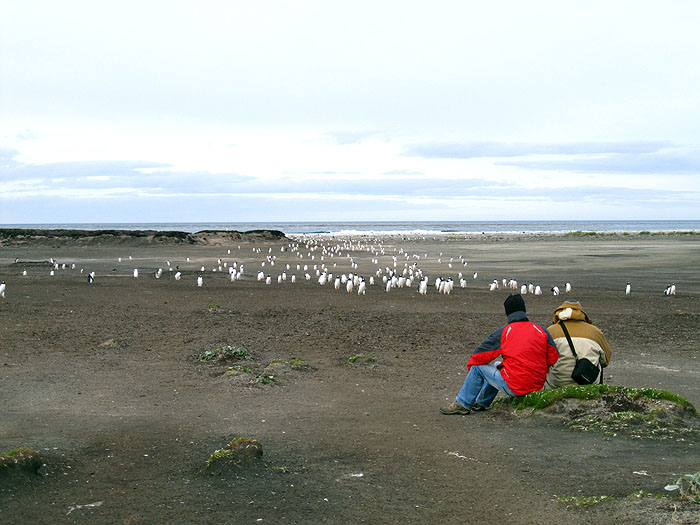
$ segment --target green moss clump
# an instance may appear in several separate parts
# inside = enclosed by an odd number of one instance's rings
[[[220,449],[214,451],[207,460],[206,464],[206,468],[208,468],[214,463],[218,461],[231,458],[233,455],[233,451],[229,449]]]
[[[297,370],[305,369],[309,369],[309,364],[305,361],[301,359],[291,359],[289,362],[290,367]]]
[[[228,443],[224,448],[216,450],[210,455],[206,463],[206,469],[215,467],[219,468],[223,468],[245,464],[251,464],[263,456],[262,445],[259,441],[241,436],[235,438]]]
[[[615,499],[614,497],[605,495],[599,496],[562,496],[557,499],[557,501],[571,507],[575,507],[576,508],[589,506],[597,504],[604,501],[611,501]]]
[[[215,360],[243,360],[252,359],[252,355],[245,348],[229,345],[206,351],[198,355],[198,360],[202,361]]]
[[[621,393],[634,400],[638,399],[643,396],[655,400],[667,400],[697,412],[695,407],[688,401],[680,396],[664,390],[647,388],[643,389],[601,384],[592,384],[590,385],[573,385],[547,390],[536,391],[523,396],[505,399],[501,402],[509,403],[517,409],[531,408],[533,412],[546,407],[561,399],[569,398],[582,399],[599,399],[602,394],[610,394]]]
[[[373,362],[375,360],[373,356],[366,354],[356,354],[348,359],[348,362],[352,364],[356,363],[357,361],[362,360],[369,362]]]
[[[23,472],[31,474],[37,474],[43,463],[39,453],[32,449],[27,447],[18,447],[0,456],[0,475],[12,472]]]

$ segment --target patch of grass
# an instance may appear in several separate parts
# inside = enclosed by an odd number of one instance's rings
[[[4,474],[16,470],[23,471],[29,473],[37,473],[42,465],[42,460],[40,454],[31,448],[25,447],[17,447],[0,456],[0,474]]]
[[[274,382],[274,376],[272,375],[261,375],[257,377],[256,376],[255,382],[261,384],[270,384]]]
[[[368,361],[374,361],[374,357],[372,355],[366,354],[356,354],[348,359],[348,362],[352,364],[356,363],[356,362],[361,360]]]
[[[251,372],[251,369],[248,367],[240,365],[235,365],[227,367],[227,370],[249,373]]]
[[[594,384],[590,385],[574,385],[547,390],[536,391],[523,396],[504,399],[502,403],[508,403],[518,410],[531,407],[533,413],[537,410],[544,408],[561,399],[567,398],[584,399],[599,399],[602,394],[612,394],[621,393],[634,400],[638,399],[643,396],[650,399],[671,401],[681,406],[689,408],[696,412],[695,407],[688,401],[680,396],[664,390],[647,388],[641,389],[602,384]]]
[[[289,360],[289,364],[291,368],[297,370],[308,369],[310,366],[307,362],[302,359],[295,359],[297,358]]]
[[[215,360],[224,360],[228,359],[233,360],[242,360],[253,359],[249,352],[249,351],[244,348],[235,346],[228,345],[210,350],[208,350],[198,355],[198,360],[202,361]]]
[[[214,462],[219,461],[223,459],[230,459],[233,455],[233,451],[229,449],[220,449],[214,451],[207,460],[206,464],[206,468],[209,468]]]
[[[613,501],[615,498],[611,496],[602,495],[600,496],[562,496],[558,497],[557,501],[570,507],[577,508],[591,506],[606,501]]]

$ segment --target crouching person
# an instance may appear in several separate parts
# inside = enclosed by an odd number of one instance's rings
[[[562,325],[566,327],[574,347],[578,359],[587,359],[594,365],[599,367],[600,371],[598,378],[602,380],[602,368],[607,367],[611,358],[611,350],[603,333],[597,328],[578,302],[574,301],[566,301],[553,312],[553,324],[548,329],[554,339],[560,358],[547,374],[545,388],[553,388],[577,384],[572,377],[576,361],[566,337]]]
[[[524,300],[520,294],[508,295],[504,303],[508,323],[495,331],[477,347],[467,363],[468,371],[465,381],[453,404],[439,410],[446,415],[465,415],[473,411],[486,410],[500,391],[509,396],[518,396],[542,389],[549,369],[558,360],[558,354],[552,337],[547,330],[528,320]],[[489,364],[500,357],[501,361],[494,364]]]

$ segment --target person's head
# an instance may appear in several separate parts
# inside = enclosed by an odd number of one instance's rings
[[[511,294],[505,299],[504,305],[506,316],[519,311],[526,312],[525,302],[521,294]]]
[[[561,321],[570,320],[568,319],[584,321],[590,324],[594,322],[582,308],[580,303],[575,300],[567,300],[554,310],[553,323],[557,323]]]

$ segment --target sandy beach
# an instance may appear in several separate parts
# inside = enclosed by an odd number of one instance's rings
[[[663,488],[683,475],[700,471],[699,434],[664,439],[572,431],[554,417],[521,417],[495,410],[459,417],[440,415],[439,407],[452,401],[464,378],[466,360],[476,345],[505,321],[503,278],[542,286],[542,296],[525,295],[529,319],[547,327],[554,309],[566,299],[578,299],[608,339],[614,355],[605,375],[607,384],[669,390],[700,407],[700,236],[696,235],[495,235],[361,238],[305,237],[292,238],[211,236],[195,241],[118,237],[85,241],[44,238],[0,245],[0,280],[7,282],[6,299],[0,299],[0,454],[23,445],[39,452],[45,464],[39,476],[0,479],[0,523],[514,523],[699,523],[699,505],[676,499]],[[205,468],[209,456],[239,435],[261,441],[264,453],[259,464],[218,472]],[[377,271],[412,266],[421,269],[432,283],[426,297],[418,294],[416,285],[386,292]],[[352,272],[376,280],[364,296],[319,285],[314,271],[324,265],[336,276]],[[244,348],[249,359],[209,359],[206,352],[227,347]],[[438,294],[432,285],[436,277],[452,277],[456,286],[450,295]],[[553,296],[551,287],[572,283],[572,293]],[[244,266],[241,278],[232,282],[227,268]],[[571,504],[573,498],[603,498],[595,504]],[[662,293],[669,283],[676,283],[676,296]],[[271,277],[271,285],[256,279],[259,271]],[[500,289],[488,291],[494,278]]]

